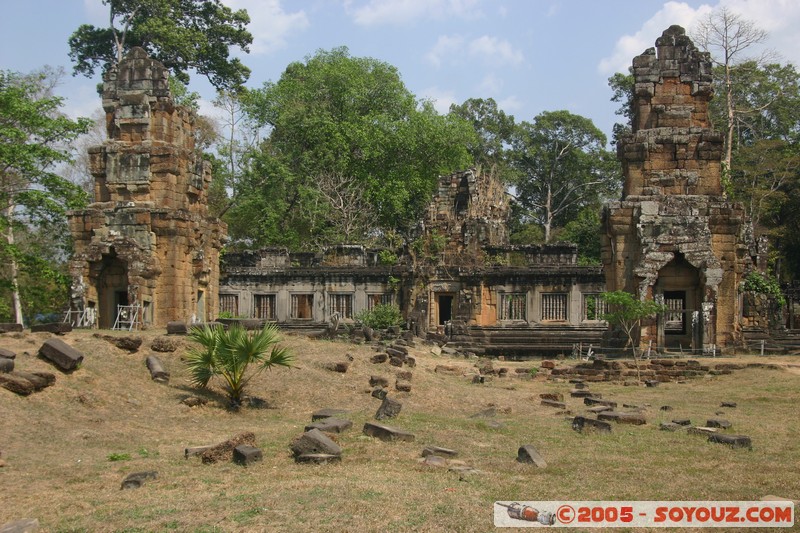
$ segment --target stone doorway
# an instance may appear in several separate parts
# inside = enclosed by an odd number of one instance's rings
[[[703,329],[701,307],[703,295],[700,272],[685,259],[679,252],[672,260],[659,271],[658,279],[654,287],[654,295],[661,299],[667,308],[666,312],[658,317],[657,323],[658,329],[658,347],[673,350],[694,350],[701,349],[703,344]]]
[[[455,295],[451,293],[438,293],[436,296],[437,310],[437,325],[443,326],[448,322],[452,320],[453,304]]]
[[[102,329],[111,329],[114,324],[119,306],[130,305],[128,290],[128,274],[127,263],[117,257],[113,249],[111,253],[103,256],[101,263],[101,270],[97,285],[98,289],[98,299],[99,307],[98,326]]]

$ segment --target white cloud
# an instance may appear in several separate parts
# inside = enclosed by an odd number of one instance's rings
[[[483,58],[489,61],[493,64],[502,64],[517,65],[523,62],[524,58],[522,52],[511,45],[508,41],[485,35],[472,41],[469,46],[469,51],[470,55]]]
[[[289,35],[306,29],[309,25],[308,17],[304,11],[286,12],[281,5],[281,0],[224,0],[224,3],[234,10],[246,9],[251,19],[248,29],[254,37],[250,50],[252,54],[266,54],[278,49],[283,48]]]
[[[508,41],[489,36],[483,36],[472,40],[467,43],[464,37],[457,35],[451,36],[440,36],[435,44],[425,57],[428,62],[437,67],[445,63],[456,64],[463,63],[466,58],[481,60],[485,63],[493,66],[502,65],[518,65],[524,61],[524,57],[521,51],[513,47]]]
[[[800,34],[796,31],[800,22],[800,3],[793,0],[720,0],[711,4],[704,4],[695,9],[683,2],[669,1],[634,34],[620,37],[611,55],[601,60],[597,68],[601,73],[626,72],[633,57],[642,53],[645,49],[653,46],[656,40],[666,28],[673,24],[678,24],[691,31],[697,21],[706,16],[714,9],[723,6],[747,20],[753,21],[757,26],[769,33],[766,46],[775,50],[781,57],[781,62],[791,62],[796,65],[800,64]]]
[[[356,2],[349,0],[344,5],[356,24],[364,26],[372,26],[386,24],[404,24],[415,20],[424,19],[438,20],[454,17],[468,19],[480,17],[481,13],[479,8],[480,0],[369,0],[364,4],[355,6]]]
[[[425,89],[420,92],[419,98],[429,100],[433,103],[434,107],[440,114],[444,114],[448,113],[451,104],[457,103],[454,92],[451,90],[445,90],[434,86]]]
[[[696,20],[711,11],[711,7],[704,5],[696,9],[683,2],[669,1],[634,34],[620,37],[611,56],[602,59],[598,66],[599,72],[606,75],[616,72],[627,72],[632,62],[632,58],[640,54],[650,47],[654,46],[655,41],[663,32],[668,27],[675,24],[682,26],[687,29],[691,28]]]
[[[499,92],[503,87],[504,83],[502,79],[498,77],[493,73],[488,73],[490,74],[485,75],[477,87],[480,94],[495,94]]]
[[[511,114],[524,108],[523,102],[513,95],[497,101],[498,107],[507,113]]]

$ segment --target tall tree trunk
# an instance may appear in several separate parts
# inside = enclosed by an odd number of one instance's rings
[[[725,71],[726,97],[726,108],[728,120],[725,143],[725,152],[723,160],[723,172],[726,174],[730,173],[732,156],[732,147],[734,135],[735,123],[735,111],[733,97],[733,93],[731,73],[731,66],[728,64],[729,60],[726,56]]]
[[[4,213],[4,217],[8,222],[8,226],[6,232],[6,240],[11,253],[9,261],[10,278],[12,285],[12,304],[15,322],[19,324],[23,324],[23,319],[21,301],[18,284],[18,265],[15,257],[13,254],[13,250],[15,242],[11,215],[13,211],[13,206],[9,206]]]

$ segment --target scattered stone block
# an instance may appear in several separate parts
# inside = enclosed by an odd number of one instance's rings
[[[658,386],[660,382],[657,380],[645,380],[645,386],[649,388],[653,388]]]
[[[348,420],[331,417],[328,417],[305,426],[304,430],[309,431],[313,429],[317,429],[323,432],[332,433],[340,433],[352,427],[352,422]]]
[[[383,398],[381,406],[378,409],[375,415],[375,419],[380,420],[397,417],[402,409],[402,404],[398,401],[387,396]]]
[[[533,445],[524,445],[519,448],[518,452],[517,461],[524,463],[531,463],[540,468],[546,468],[547,464]]]
[[[14,372],[13,375],[31,382],[35,393],[54,384],[55,382],[55,375],[51,373],[35,372],[36,373],[18,372]]]
[[[246,466],[263,460],[263,452],[258,448],[246,445],[240,445],[235,447],[233,453],[233,462]]]
[[[137,472],[129,474],[123,479],[121,486],[121,490],[139,488],[143,485],[146,480],[151,479],[157,479],[157,471],[144,471],[142,472]]]
[[[482,375],[474,375],[472,379],[472,383],[475,384],[483,384],[488,381],[491,380],[491,377]]]
[[[433,346],[430,351],[433,355],[438,356],[440,356],[442,353],[442,349],[438,346]]]
[[[564,402],[560,402],[546,399],[544,399],[539,403],[543,406],[545,406],[557,408],[564,409],[566,408],[566,404]]]
[[[627,413],[612,411],[607,411],[602,413],[598,414],[598,420],[610,420],[620,424],[641,425],[646,424],[646,419],[641,413]]]
[[[584,397],[584,404],[588,406],[599,405],[603,405],[611,407],[615,409],[618,405],[616,401],[605,400],[595,397]]]
[[[295,439],[290,448],[294,457],[296,458],[302,455],[313,454],[318,454],[341,455],[342,451],[341,447],[318,429],[312,429],[307,431]]]
[[[412,442],[416,439],[412,433],[404,431],[394,427],[368,422],[364,425],[362,432],[366,435],[377,438],[380,440],[389,442],[396,441]]]
[[[235,436],[228,440],[213,446],[206,450],[201,455],[201,459],[204,464],[211,464],[223,461],[230,462],[233,456],[233,451],[235,447],[243,444],[255,447],[255,435],[251,432],[245,432]]]
[[[0,528],[0,533],[36,533],[40,528],[38,519],[34,519],[26,518],[3,524]]]
[[[602,398],[602,395],[590,392],[588,389],[574,389],[570,391],[570,396],[574,398],[588,398],[586,397]]]
[[[750,436],[740,435],[733,435],[717,433],[708,435],[708,441],[711,442],[729,445],[734,448],[743,448],[752,449],[752,444]]]
[[[703,427],[689,427],[687,431],[689,434],[696,435],[708,435],[712,434],[717,433],[718,429],[717,428]]]
[[[0,387],[4,388],[21,396],[27,396],[33,393],[35,389],[34,385],[29,381],[12,373],[8,374],[4,374],[0,373]]]
[[[83,354],[60,339],[49,339],[39,348],[39,355],[53,364],[63,372],[70,372],[75,370],[82,362],[84,358]]]
[[[341,462],[341,455],[320,453],[310,453],[304,454],[295,457],[295,461],[298,463],[326,464],[336,462]]]
[[[0,323],[0,333],[5,333],[22,332],[24,328],[22,324],[14,323]]]
[[[0,358],[4,358],[14,360],[16,357],[16,353],[12,351],[2,348],[0,348]]]
[[[403,380],[399,379],[397,379],[395,385],[396,390],[400,392],[410,392],[412,388],[412,385],[410,381]]]
[[[13,372],[15,365],[15,360],[11,358],[0,357],[0,373],[8,373]]]
[[[167,323],[166,329],[168,335],[188,335],[188,328],[186,322],[176,321],[172,321]]]
[[[387,347],[385,350],[390,358],[398,358],[404,360],[408,354],[407,348],[395,345],[394,345],[390,347]]]
[[[346,415],[350,412],[342,409],[329,408],[325,408],[313,412],[311,418],[312,422],[314,422],[328,418],[341,416]]]
[[[397,379],[408,381],[411,381],[413,377],[413,372],[409,371],[401,371],[396,374]]]
[[[336,362],[332,363],[327,363],[322,366],[327,370],[340,373],[346,373],[349,368],[349,362]]]
[[[729,408],[736,408],[737,406],[737,402],[723,401],[720,406],[720,407]]]
[[[370,376],[369,383],[371,387],[389,387],[389,382],[388,378],[380,376],[376,376],[372,375],[374,376]]]
[[[191,457],[200,455],[207,450],[213,447],[212,445],[206,445],[200,446],[188,447],[184,449],[184,456],[187,460],[190,456]]]
[[[691,426],[691,420],[687,418],[677,418],[672,420],[673,423],[683,426]]]
[[[143,341],[141,337],[135,336],[118,336],[95,334],[94,337],[102,339],[112,344],[119,349],[125,350],[131,353],[138,351]]]
[[[436,455],[428,455],[419,460],[424,465],[435,467],[446,468],[448,467],[448,462],[446,458]]]
[[[404,361],[405,365],[413,369],[416,365],[416,361],[415,357],[411,356],[407,356]]]
[[[176,339],[165,336],[156,337],[151,343],[150,349],[155,352],[164,353],[168,353],[175,352],[178,348],[180,344]]]
[[[680,425],[673,422],[664,422],[659,425],[659,430],[665,431],[674,432],[685,428],[685,426]]]
[[[609,406],[595,406],[590,408],[586,409],[588,413],[597,414],[602,413],[604,412],[613,410],[613,408]]]
[[[549,400],[557,402],[564,402],[564,395],[561,393],[543,393],[539,395],[540,399],[545,400]]]
[[[666,405],[664,405],[660,407],[661,412],[662,411],[671,411],[673,410],[672,406]]]
[[[35,333],[38,332],[44,332],[56,334],[61,335],[71,332],[72,328],[71,324],[63,322],[54,322],[56,323],[51,323],[32,325],[31,328],[31,332]]]
[[[146,358],[145,363],[150,373],[152,380],[161,383],[168,383],[170,378],[170,373],[166,371],[163,364],[159,358],[155,355],[151,355]]]
[[[428,446],[423,449],[421,453],[422,457],[426,457],[430,455],[435,455],[447,457],[457,457],[457,451],[450,449],[440,447],[436,446]]]
[[[612,432],[612,426],[607,422],[597,420],[580,416],[575,416],[572,421],[572,429],[581,433],[593,431],[602,432]]]
[[[725,419],[717,418],[712,419],[708,419],[706,423],[706,427],[719,428],[724,429],[728,429],[732,426],[731,422]]]
[[[371,396],[382,400],[387,396],[388,392],[386,389],[382,388],[376,388],[372,391]]]
[[[371,362],[375,364],[379,364],[384,363],[388,360],[388,354],[384,353],[380,353],[373,355],[370,359]]]
[[[389,360],[390,365],[397,367],[402,367],[404,362],[404,359],[399,357],[392,356]]]
[[[553,370],[556,366],[556,363],[552,361],[548,360],[543,360],[540,365],[541,368]]]

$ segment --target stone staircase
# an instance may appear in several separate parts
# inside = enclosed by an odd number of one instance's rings
[[[514,328],[510,327],[470,327],[465,335],[454,335],[448,341],[448,345],[464,352],[473,352],[480,355],[495,356],[503,356],[510,359],[524,359],[534,357],[542,357],[571,356],[575,345],[583,345],[584,352],[591,344],[596,351],[600,347],[606,326],[575,326],[566,325],[558,326]]]
[[[763,346],[763,353],[766,355],[800,355],[800,330],[796,329],[791,329],[776,331],[769,331],[759,328],[747,328],[743,330],[743,336],[745,348],[753,353],[760,354]]]

